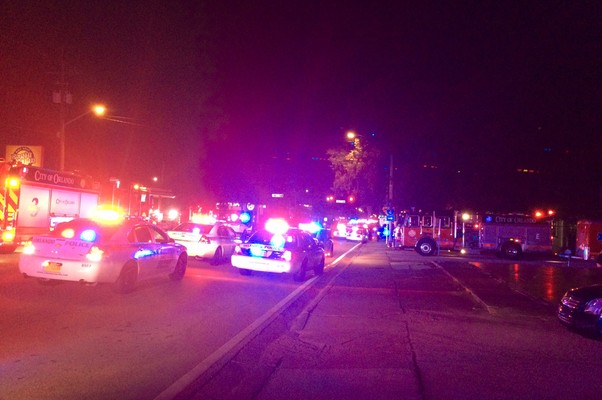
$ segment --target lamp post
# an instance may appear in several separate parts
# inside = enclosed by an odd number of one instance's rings
[[[72,123],[76,121],[89,114],[93,113],[99,117],[101,117],[106,113],[106,108],[102,105],[94,105],[91,109],[80,115],[70,120],[66,121],[64,119],[63,114],[61,114],[62,119],[61,123],[60,142],[60,170],[63,171],[65,170],[65,135],[66,127]]]

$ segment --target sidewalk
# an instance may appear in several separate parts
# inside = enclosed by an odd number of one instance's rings
[[[385,248],[383,243],[371,242],[361,248],[348,267],[340,271],[320,293],[293,321],[289,321],[276,332],[264,332],[264,348],[246,349],[231,364],[227,373],[215,383],[215,390],[205,388],[192,399],[248,399],[271,400],[322,399],[424,399],[427,391],[431,398],[516,398],[529,392],[534,377],[526,373],[517,378],[515,360],[521,359],[520,369],[541,371],[535,375],[554,391],[553,382],[546,381],[564,367],[561,356],[554,353],[570,346],[576,338],[565,334],[554,317],[514,319],[506,324],[506,319],[493,317],[474,303],[442,270],[428,264],[434,259],[422,257],[413,252]],[[549,332],[561,329],[563,346]],[[545,370],[540,361],[552,355]],[[533,357],[526,360],[521,355],[532,353]],[[588,271],[575,269],[577,275]]]
[[[383,243],[373,243],[363,247],[348,268],[339,273],[317,299],[296,318],[291,329],[277,340],[256,360],[255,375],[232,390],[228,396],[233,399],[281,399],[285,400],[306,399],[420,399],[420,381],[415,368],[413,351],[408,336],[407,326],[396,296],[388,254],[391,250],[371,252],[377,246],[385,250]],[[224,398],[223,392],[213,398],[206,393],[194,399]],[[369,252],[369,261],[361,254]]]

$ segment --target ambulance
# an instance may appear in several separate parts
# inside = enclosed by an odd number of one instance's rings
[[[99,202],[100,192],[100,184],[91,179],[67,172],[62,172],[19,164],[3,163],[0,167],[0,181],[2,185],[0,192],[0,251],[5,253],[14,251],[18,246],[31,239],[32,236],[47,233],[58,223],[68,221],[77,217],[91,217]]]

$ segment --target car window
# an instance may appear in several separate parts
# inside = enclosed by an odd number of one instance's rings
[[[227,230],[229,238],[233,240],[234,239],[236,239],[238,235],[237,234],[232,227],[227,227]]]
[[[257,244],[268,245],[273,246],[275,242],[280,243],[284,243],[284,249],[292,250],[298,247],[298,243],[297,236],[293,234],[286,233],[282,235],[275,235],[265,230],[258,230],[248,239],[247,243],[252,244]],[[275,236],[278,240],[274,241]]]
[[[166,233],[163,232],[159,230],[153,226],[149,226],[149,227],[153,241],[157,243],[165,243],[169,241],[169,238]]]
[[[205,235],[209,234],[209,233],[213,227],[213,225],[208,225],[193,223],[183,223],[175,228],[174,231],[178,231],[190,233],[197,233]]]
[[[217,233],[218,237],[222,238],[227,239],[229,238],[229,234],[228,230],[226,226],[218,226],[217,231]]]
[[[111,240],[115,234],[119,231],[122,225],[118,224],[110,225],[101,225],[94,221],[87,219],[75,219],[70,221],[64,222],[56,225],[53,231],[49,232],[51,236],[63,238],[81,238],[82,233],[85,231],[95,231],[94,240],[86,239],[83,240],[98,242]],[[92,237],[88,235],[88,239]],[[71,231],[68,233],[65,231]]]
[[[299,236],[299,244],[301,248],[306,248],[315,243],[313,239],[309,234],[305,233],[300,233]]]
[[[128,241],[138,243],[151,243],[153,240],[151,236],[150,231],[144,226],[136,226],[131,232],[129,236],[128,234]]]

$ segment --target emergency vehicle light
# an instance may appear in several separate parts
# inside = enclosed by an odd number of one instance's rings
[[[97,236],[96,232],[92,229],[85,229],[80,235],[80,240],[89,242],[93,242],[97,237]]]
[[[10,230],[5,230],[7,231],[2,232],[2,241],[5,242],[12,242],[15,238],[15,236],[14,231]]]
[[[313,222],[307,223],[299,223],[299,229],[306,231],[312,234],[314,234],[322,229],[322,228],[318,223],[311,221]]]
[[[10,188],[18,188],[20,183],[20,181],[19,179],[14,177],[11,177],[6,179],[5,185]]]
[[[61,236],[67,239],[72,239],[74,236],[74,230],[71,228],[66,228],[68,229],[64,229],[61,233]]]
[[[275,235],[278,234],[284,234],[289,229],[289,225],[285,220],[281,219],[275,219],[269,218],[265,225],[265,229],[269,232]]]
[[[250,222],[252,217],[250,213],[246,211],[245,211],[241,213],[239,217],[241,223],[246,224]]]

